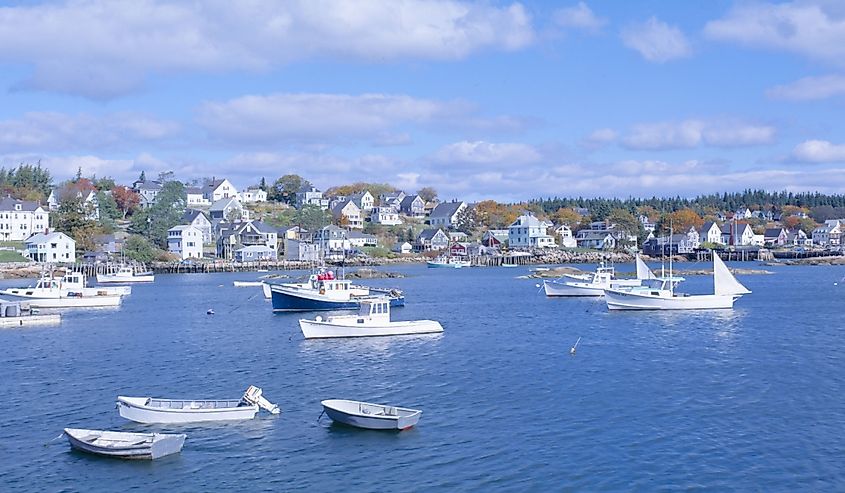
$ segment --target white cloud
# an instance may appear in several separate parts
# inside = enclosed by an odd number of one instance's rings
[[[530,16],[519,3],[501,7],[455,0],[364,0],[352,2],[341,0],[281,0],[262,2],[169,2],[153,0],[114,3],[101,0],[68,1],[38,5],[20,5],[0,8],[0,61],[32,65],[35,71],[18,87],[83,95],[92,98],[112,98],[136,89],[149,74],[188,71],[264,70],[295,60],[325,57],[376,62],[404,59],[459,60],[484,49],[517,50],[534,42]]]
[[[674,122],[645,123],[634,125],[631,130],[622,140],[624,146],[629,149],[646,150],[660,150],[693,148],[703,145],[719,147],[739,147],[759,145],[772,143],[775,139],[776,129],[771,126],[750,124],[732,121],[707,121],[694,119]]]
[[[459,101],[443,101],[414,98],[406,95],[372,94],[357,95],[304,93],[298,94],[249,95],[222,102],[205,102],[198,110],[198,123],[209,132],[215,140],[235,143],[273,145],[284,143],[334,143],[356,140],[364,140],[378,146],[406,145],[413,140],[406,127],[423,127],[433,131],[442,131],[446,126],[488,132],[498,130],[513,131],[524,125],[520,120],[510,117],[487,118],[476,115],[473,105]]]
[[[616,131],[610,128],[602,128],[594,131],[581,140],[581,145],[589,149],[594,150],[605,146],[617,140],[618,134]]]
[[[643,23],[633,24],[623,29],[620,34],[625,45],[638,52],[648,61],[660,63],[689,56],[693,52],[683,32],[678,28],[659,21],[656,17],[652,17]]]
[[[845,64],[845,19],[842,15],[841,4],[834,2],[815,2],[800,1],[774,4],[764,3],[742,3],[732,8],[723,18],[708,22],[704,30],[705,35],[711,39],[736,42],[746,46],[776,49],[792,52],[814,59],[830,62],[839,65]]]
[[[456,165],[462,164],[492,166],[499,165],[512,166],[538,162],[542,159],[541,155],[534,147],[519,143],[494,143],[482,141],[461,141],[444,146],[434,154],[433,159],[436,163]]]
[[[834,144],[825,140],[808,140],[797,145],[794,149],[792,155],[793,159],[801,162],[816,163],[845,163],[845,144]]]
[[[32,150],[40,152],[62,150],[77,152],[85,150],[99,150],[130,143],[145,143],[164,140],[176,136],[180,130],[179,125],[173,122],[161,120],[144,115],[125,113],[101,115],[80,114],[72,115],[54,112],[30,112],[17,119],[4,120],[0,121],[0,151],[11,151]]]
[[[556,24],[562,27],[580,29],[592,32],[599,31],[603,26],[607,24],[607,19],[596,16],[590,8],[584,2],[580,2],[576,5],[571,7],[560,8],[553,13],[553,18]]]
[[[789,84],[776,86],[767,91],[768,98],[797,101],[821,100],[836,96],[845,95],[845,76],[839,75],[826,75],[828,76],[806,77],[798,80]]]

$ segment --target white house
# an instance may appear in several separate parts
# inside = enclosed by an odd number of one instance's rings
[[[384,193],[379,196],[380,206],[392,206],[399,209],[403,200],[405,199],[406,195],[404,191],[399,191],[395,192],[390,192]]]
[[[726,245],[741,246],[754,245],[754,234],[751,226],[746,223],[737,224],[735,223],[724,223],[721,228],[722,233],[721,236],[721,243]]]
[[[168,252],[178,255],[182,261],[191,258],[202,258],[203,254],[203,232],[199,229],[190,225],[178,225],[168,230]]]
[[[402,221],[399,215],[393,207],[373,207],[370,216],[370,221],[375,224],[379,224],[388,226],[401,225]]]
[[[349,231],[346,235],[348,240],[351,247],[374,247],[378,246],[378,240],[376,236],[355,231]]]
[[[64,263],[70,263],[75,262],[75,240],[66,234],[59,232],[51,233],[37,233],[26,239],[25,243],[28,255],[33,260],[39,262]]]
[[[374,206],[375,198],[369,193],[371,192],[365,190],[365,191],[355,194],[351,195],[350,198],[363,212],[368,212],[372,210]]]
[[[441,226],[449,228],[454,227],[456,224],[459,214],[467,208],[467,204],[462,201],[453,201],[451,202],[444,202],[437,205],[431,212],[429,219],[429,224],[433,226]]]
[[[565,224],[563,224],[554,229],[555,234],[557,235],[560,240],[561,247],[569,248],[574,248],[578,245],[570,227]]]
[[[751,217],[752,217],[752,212],[746,207],[745,207],[738,210],[734,213],[734,220],[740,220],[747,219]]]
[[[812,234],[812,239],[814,244],[835,249],[839,247],[841,243],[841,238],[843,227],[845,224],[845,220],[841,219],[834,219],[832,220],[826,220],[824,224],[814,230]]]
[[[549,236],[546,232],[546,225],[531,214],[525,214],[518,217],[508,228],[508,242],[510,248],[534,248],[555,247],[556,245],[553,237]]]
[[[576,238],[577,246],[581,248],[585,248],[603,250],[610,250],[615,248],[616,244],[616,238],[606,230],[582,230],[577,233]]]
[[[38,203],[13,199],[8,196],[0,202],[0,239],[7,241],[23,241],[35,233],[46,232],[49,226],[49,213],[42,208]]]
[[[791,246],[800,247],[811,247],[813,243],[812,238],[808,237],[809,236],[800,229],[795,229],[788,232],[786,244]]]
[[[238,195],[241,202],[245,204],[250,203],[267,202],[267,192],[260,188],[256,187],[250,187],[241,191]]]
[[[217,232],[217,239],[216,246],[217,256],[221,258],[233,259],[236,251],[243,247],[255,245],[266,246],[274,250],[278,250],[278,230],[267,225],[260,221],[237,221],[235,222],[226,222],[218,223],[216,228]]]
[[[404,197],[401,202],[398,211],[412,217],[425,217],[425,201],[418,195]]]
[[[722,244],[722,231],[720,227],[714,222],[706,222],[699,231],[699,236],[701,243]]]
[[[407,242],[397,243],[393,246],[391,250],[395,253],[404,254],[410,254],[413,249],[413,245],[406,241]]]
[[[222,199],[233,198],[231,197],[237,198],[238,195],[237,190],[231,182],[227,179],[220,180],[212,177],[212,180],[203,187],[203,194],[205,199],[211,203],[217,202]]]
[[[203,233],[202,241],[204,244],[208,244],[212,242],[212,224],[202,211],[194,209],[187,209],[183,215],[181,221],[182,224],[194,226]]]
[[[314,205],[319,207],[324,210],[329,209],[329,200],[323,197],[322,191],[312,186],[302,187],[299,192],[296,193],[296,201],[297,207],[301,207],[304,205]]]
[[[186,187],[186,202],[188,207],[202,207],[211,205],[210,201],[206,199],[202,188],[196,187]]]
[[[332,215],[336,221],[343,223],[350,228],[359,229],[363,229],[363,219],[361,215],[361,209],[351,200],[345,200],[347,201],[336,204],[332,209]]]

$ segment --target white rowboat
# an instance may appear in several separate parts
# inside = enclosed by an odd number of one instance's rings
[[[157,459],[172,454],[180,452],[186,438],[186,434],[135,433],[66,428],[64,432],[71,446],[76,449],[93,454],[126,459]]]
[[[172,424],[197,422],[241,420],[253,419],[261,407],[273,414],[279,414],[279,408],[265,399],[260,388],[250,386],[241,399],[219,400],[165,399],[146,397],[134,397],[118,396],[116,404],[120,415],[129,420],[145,424],[158,423]]]
[[[404,430],[413,427],[420,419],[422,411],[418,410],[349,400],[332,399],[321,402],[325,412],[333,421],[356,427],[375,430]]]

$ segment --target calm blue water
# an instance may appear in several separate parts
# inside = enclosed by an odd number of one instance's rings
[[[0,475],[3,491],[228,490],[458,491],[671,490],[845,491],[845,362],[842,315],[845,303],[844,267],[772,267],[776,275],[739,278],[755,293],[740,300],[735,311],[684,313],[608,313],[602,302],[546,298],[536,292],[535,281],[514,279],[529,269],[429,269],[413,266],[392,268],[413,277],[370,282],[405,289],[408,305],[395,311],[396,319],[435,318],[446,328],[443,335],[353,340],[303,341],[297,325],[298,315],[274,315],[257,288],[234,288],[231,281],[253,279],[259,274],[159,276],[154,286],[137,286],[119,311],[67,311],[60,327],[0,329]],[[118,416],[113,401],[118,394],[170,397],[238,398],[249,384],[259,385],[284,413],[239,423],[164,428],[129,423]],[[71,452],[64,438],[45,445],[66,427],[108,428],[129,431],[175,431],[189,434],[182,454],[154,462],[125,462]],[[325,416],[318,422],[322,398],[348,398],[423,408],[419,427],[402,433],[370,432],[332,425]],[[686,291],[708,290],[710,278],[690,278]],[[578,337],[583,337],[576,356],[567,354]]]

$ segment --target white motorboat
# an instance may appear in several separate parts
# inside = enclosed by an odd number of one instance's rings
[[[439,322],[431,320],[401,321],[390,321],[390,301],[386,298],[376,298],[370,300],[362,301],[357,315],[328,316],[325,320],[318,316],[315,320],[300,319],[299,324],[305,339],[384,336],[438,333],[443,332],[443,328]]]
[[[169,424],[214,421],[240,420],[253,419],[261,407],[272,414],[280,414],[279,407],[265,399],[260,388],[251,385],[241,399],[225,400],[166,399],[146,397],[132,397],[118,396],[116,404],[121,417],[140,423],[165,423]]]
[[[265,282],[262,282],[262,291],[265,298],[266,299],[272,299],[272,291],[269,283]]]
[[[609,289],[605,291],[605,298],[609,310],[686,310],[709,309],[732,309],[735,301],[742,296],[751,292],[737,280],[717,254],[713,251],[714,287],[714,294],[695,295],[676,293],[677,278],[671,278],[671,263],[670,265],[670,278],[657,278],[645,281],[643,286],[626,289]]]
[[[417,424],[421,416],[422,411],[420,410],[348,400],[332,399],[321,401],[324,411],[332,420],[351,426],[375,430],[405,430]]]
[[[64,276],[73,280],[69,287],[64,284],[64,279],[58,279],[49,274],[43,275],[34,287],[20,288],[12,288],[0,290],[0,294],[26,299],[30,307],[37,308],[105,307],[119,306],[121,302],[121,295],[112,294],[93,288],[86,288],[82,287],[81,273],[78,278],[73,272],[70,276]]]
[[[459,259],[458,257],[450,256],[441,256],[427,262],[427,267],[432,268],[459,268],[468,267],[472,264],[468,261]]]
[[[154,275],[152,271],[142,272],[137,271],[135,267],[130,265],[123,265],[116,272],[103,274],[97,274],[97,283],[122,283],[145,282],[154,282]]]
[[[604,290],[613,287],[632,287],[641,285],[639,264],[638,266],[638,279],[616,279],[614,266],[605,266],[603,262],[594,272],[581,275],[569,275],[557,280],[544,280],[543,287],[546,295],[550,297],[559,296],[571,297],[588,296],[604,296]],[[637,261],[642,262],[638,255]]]
[[[233,286],[236,287],[258,287],[263,286],[264,283],[261,281],[233,281]]]
[[[83,429],[65,428],[64,433],[73,448],[90,453],[104,456],[127,459],[156,459],[180,452],[186,438],[186,434],[134,433]]]
[[[86,287],[86,276],[81,272],[68,270],[62,278],[62,286],[67,289],[82,292],[86,295],[126,296],[130,295],[132,290],[131,286],[108,286]]]

